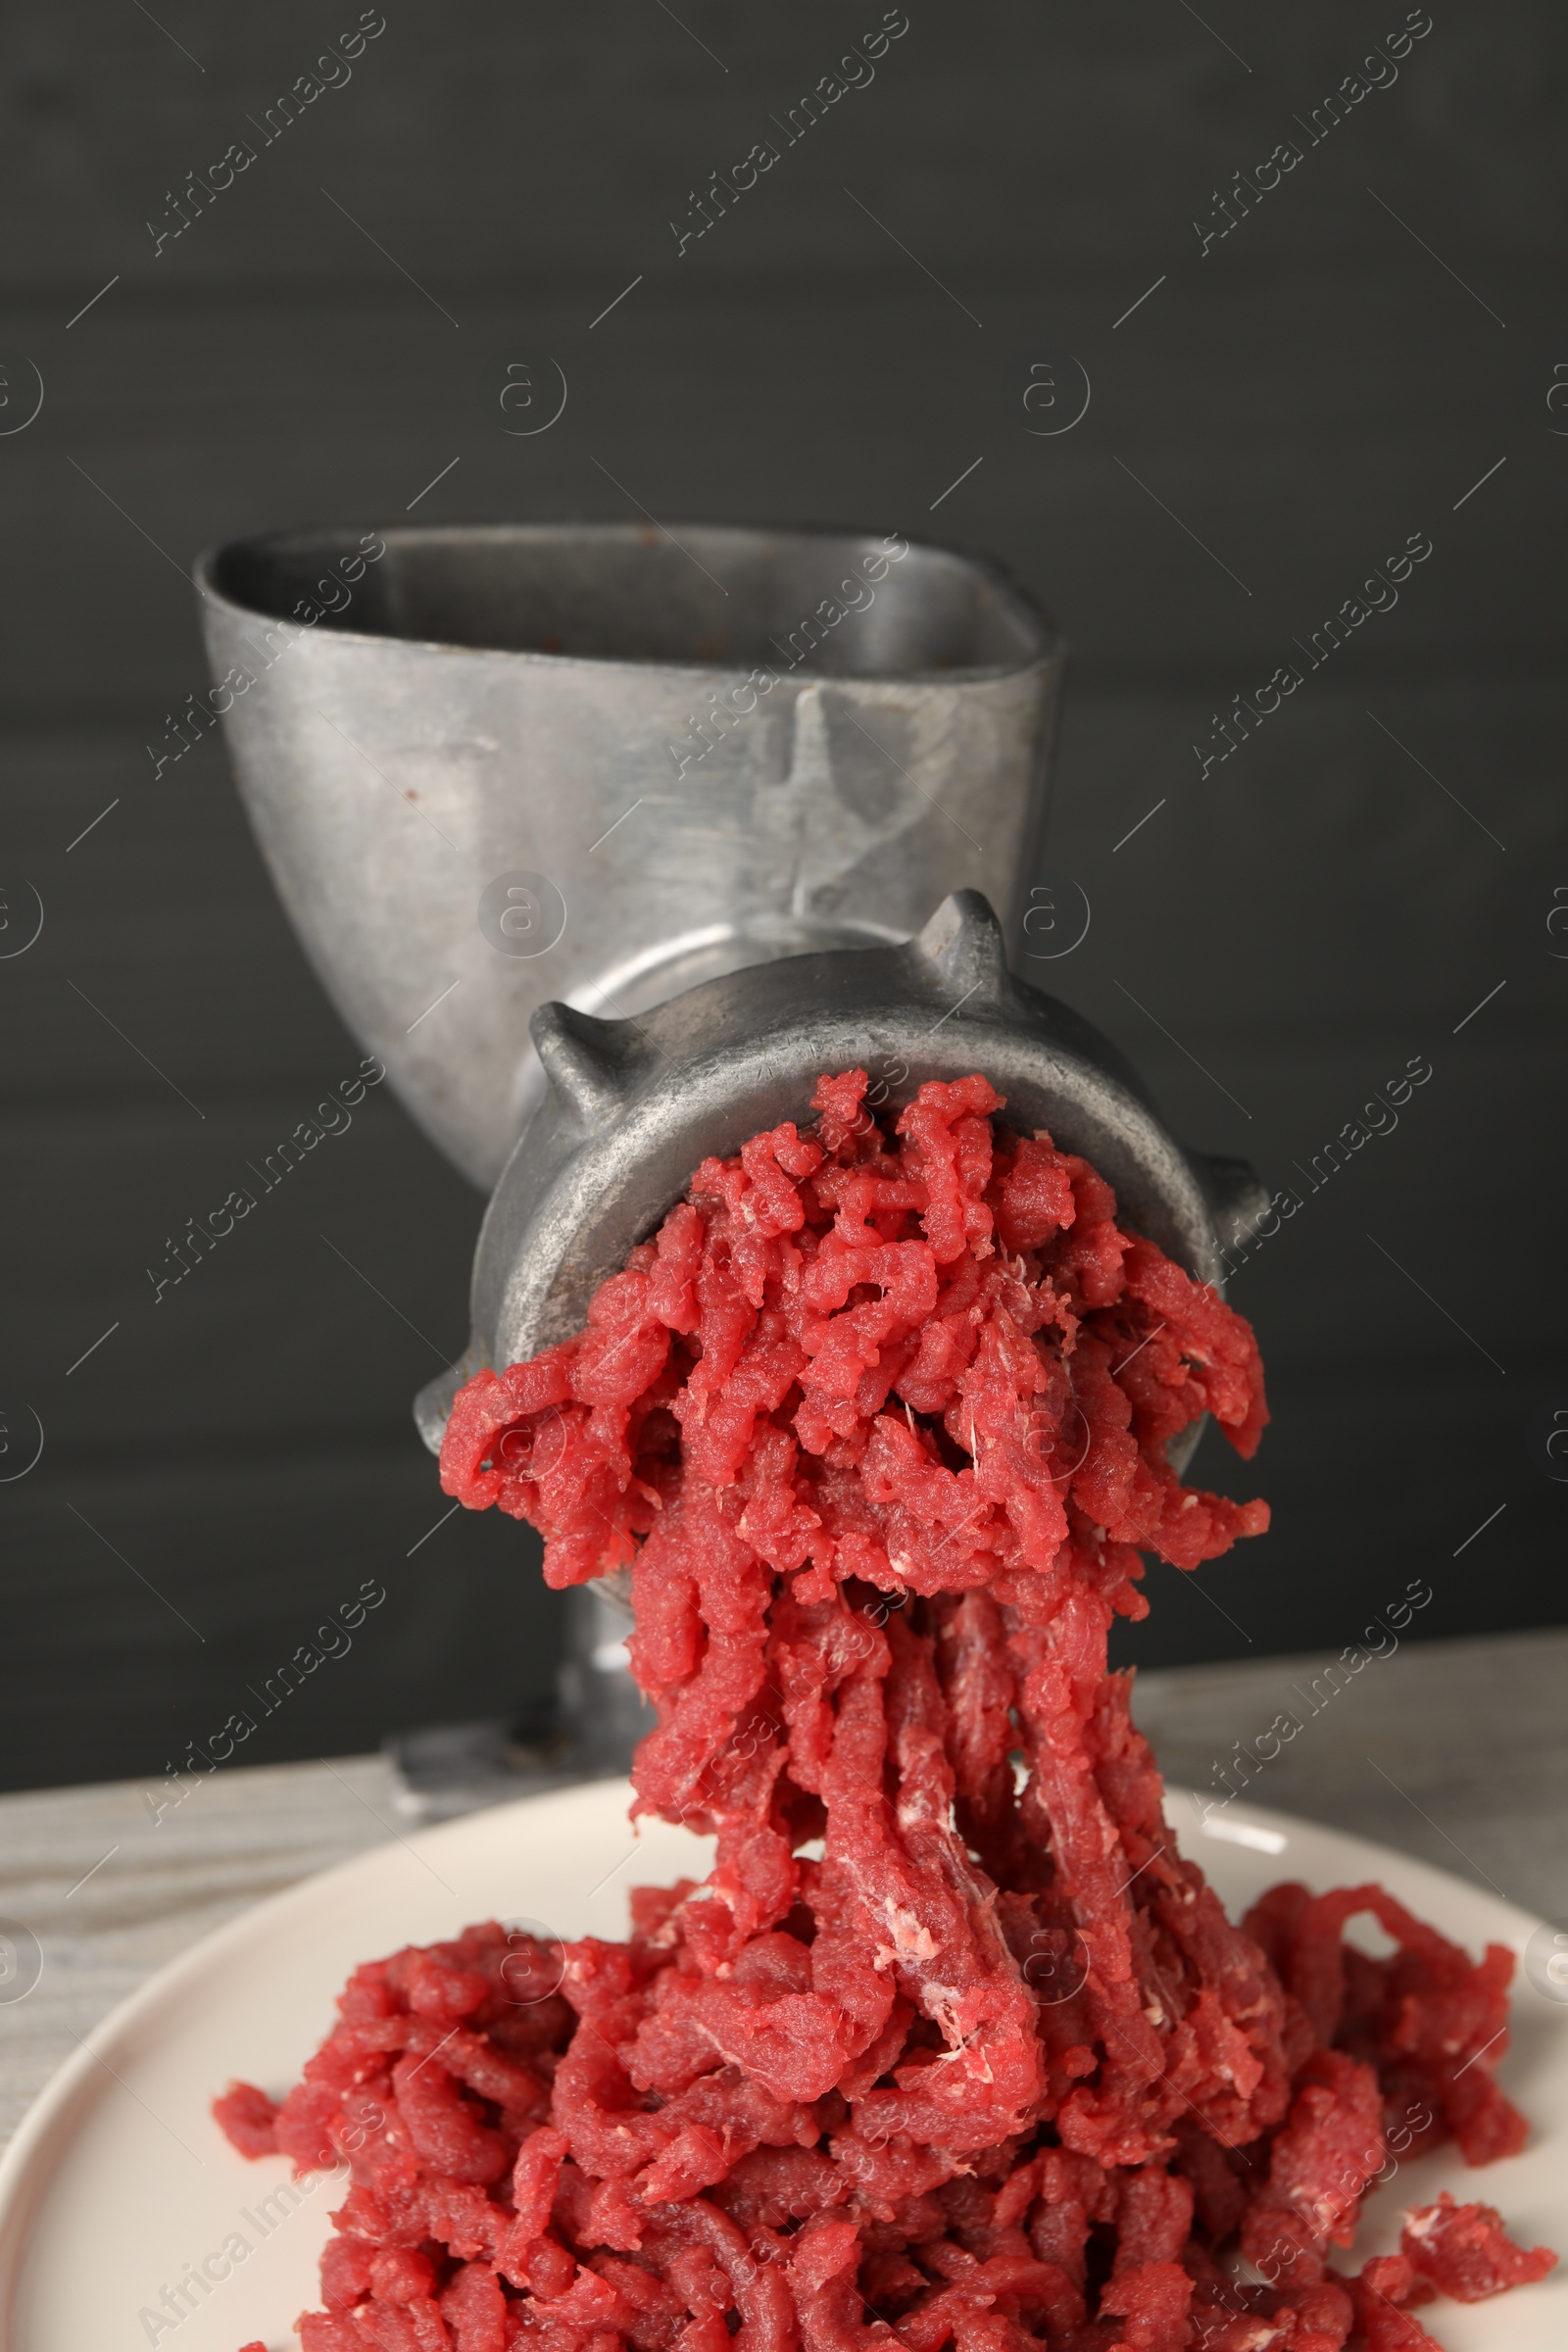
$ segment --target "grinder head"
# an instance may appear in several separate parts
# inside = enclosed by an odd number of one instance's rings
[[[805,1124],[818,1077],[856,1067],[869,1069],[884,1103],[906,1103],[923,1082],[981,1071],[1006,1100],[1008,1123],[1027,1133],[1046,1127],[1059,1147],[1087,1156],[1114,1187],[1122,1215],[1196,1278],[1219,1284],[1221,1248],[1248,1233],[1268,1204],[1266,1192],[1247,1164],[1189,1153],[1170,1137],[1130,1067],[1092,1026],[1007,970],[1002,926],[978,891],[951,895],[916,936],[898,948],[831,950],[752,966],[701,984],[636,1019],[601,1020],[557,1003],[536,1011],[531,1029],[550,1091],[508,1161],[490,1202],[473,1263],[471,1343],[463,1360],[419,1393],[415,1415],[428,1446],[438,1451],[455,1391],[477,1370],[521,1360],[582,1329],[593,1293],[661,1223],[706,1156],[732,1156],[749,1136],[792,1118]],[[1197,1427],[1172,1444],[1172,1464],[1180,1471],[1198,1442]]]

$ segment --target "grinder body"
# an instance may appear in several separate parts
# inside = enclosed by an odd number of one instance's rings
[[[1089,1156],[1114,1186],[1128,1221],[1203,1281],[1267,1206],[1250,1169],[1184,1152],[1110,1043],[1010,970],[1043,823],[1062,654],[1053,628],[991,565],[886,536],[682,528],[677,542],[614,525],[292,533],[216,551],[197,572],[210,658],[234,696],[225,725],[241,792],[278,889],[332,998],[426,1131],[491,1197],[475,1252],[468,1349],[416,1399],[416,1421],[433,1451],[462,1380],[526,1356],[581,1328],[592,1293],[679,1200],[697,1163],[788,1117],[804,1122],[820,1073],[865,1066],[878,1102],[900,1105],[926,1080],[982,1070],[1007,1100],[1009,1122]],[[431,1818],[529,1787],[623,1770],[645,1719],[627,1670],[614,1593],[598,1586],[567,1595],[567,1649],[555,1707],[514,1723],[436,1727],[392,1740],[406,1810]],[[352,572],[357,593],[328,605],[324,584]]]

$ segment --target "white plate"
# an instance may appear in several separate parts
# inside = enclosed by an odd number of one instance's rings
[[[281,2094],[329,2026],[334,1995],[353,1966],[409,1942],[429,1943],[486,1917],[536,1920],[564,1936],[624,1934],[626,1885],[705,1876],[710,1845],[658,1822],[627,1829],[628,1785],[605,1782],[534,1797],[425,1831],[335,1867],[242,1914],[156,1977],[101,2026],[41,2095],[0,2165],[0,2345],[4,2352],[143,2352],[150,2342],[189,2352],[231,2352],[253,2337],[287,2352],[296,2314],[317,2305],[317,2261],[340,2182],[318,2175],[296,2191],[282,2158],[248,2163],[229,2148],[209,2117],[209,2100],[235,2076]],[[1488,1939],[1521,1950],[1538,1923],[1506,1903],[1427,1866],[1349,1836],[1235,1802],[1204,1831],[1191,1796],[1170,1790],[1170,1821],[1234,1913],[1282,1877],[1299,1878],[1318,1889],[1377,1879],[1411,1909],[1477,1953]],[[1516,1985],[1513,2043],[1499,2077],[1534,2128],[1527,2153],[1473,2173],[1450,2152],[1408,2165],[1373,2201],[1357,2254],[1391,2250],[1403,2205],[1430,2200],[1441,2186],[1498,2206],[1517,2240],[1568,2249],[1568,2016],[1521,1982]],[[1440,2301],[1422,2315],[1449,2352],[1561,2352],[1568,2343],[1568,2264],[1548,2280],[1474,2308]],[[164,2291],[205,2265],[209,2290],[174,2328],[154,2311]]]

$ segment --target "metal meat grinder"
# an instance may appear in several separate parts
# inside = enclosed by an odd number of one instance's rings
[[[818,1073],[863,1065],[881,1102],[905,1102],[923,1080],[982,1069],[1007,1099],[1009,1119],[1088,1155],[1112,1182],[1129,1219],[1199,1278],[1218,1279],[1218,1247],[1248,1233],[1267,1200],[1249,1168],[1186,1152],[1170,1138],[1135,1075],[1103,1037],[1008,968],[1034,950],[1022,929],[1036,872],[1064,652],[1049,622],[989,564],[893,535],[565,524],[307,531],[237,542],[205,557],[197,573],[206,639],[242,796],[274,882],[328,995],[416,1121],[490,1200],[474,1258],[469,1349],[416,1398],[415,1420],[434,1452],[456,1389],[475,1368],[517,1360],[580,1327],[591,1293],[676,1201],[698,1162],[789,1116],[804,1120]],[[643,1721],[613,1598],[593,1586],[567,1596],[566,1655],[550,1720],[436,1728],[392,1742],[408,1810],[432,1817],[529,1788],[623,1770]]]

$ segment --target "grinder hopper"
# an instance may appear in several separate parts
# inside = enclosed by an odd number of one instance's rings
[[[330,997],[418,1123],[492,1200],[476,1252],[469,1351],[416,1403],[421,1433],[436,1447],[455,1386],[481,1363],[512,1361],[578,1326],[591,1289],[660,1221],[699,1159],[806,1107],[818,1070],[872,1062],[892,1099],[978,1064],[997,1080],[1018,1119],[1096,1158],[1142,1228],[1200,1278],[1263,1203],[1250,1170],[1184,1153],[1106,1041],[1008,972],[1040,839],[1063,655],[1051,625],[989,564],[892,535],[562,524],[294,533],[236,543],[204,557],[198,574],[205,632],[241,793],[277,889]],[[637,1713],[612,1610],[591,1591],[570,1596],[573,1613],[558,1721],[531,1734],[534,1772],[558,1779],[623,1767]],[[443,1811],[526,1785],[505,1775],[501,1729],[487,1727],[482,1765],[468,1732],[412,1737],[400,1748],[413,1810]]]

